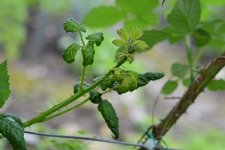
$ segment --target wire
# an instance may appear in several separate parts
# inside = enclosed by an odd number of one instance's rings
[[[149,148],[146,145],[142,144],[137,144],[126,142],[114,140],[105,139],[95,138],[90,137],[78,136],[70,136],[66,135],[52,134],[43,133],[35,132],[28,131],[24,131],[24,133],[29,134],[35,135],[38,136],[43,136],[48,137],[59,138],[72,139],[83,140],[92,141],[101,142],[115,144],[127,146],[139,147],[145,150],[154,150]],[[169,148],[171,149],[161,149],[164,150],[179,150],[177,149],[173,149]]]
[[[131,143],[120,141],[114,140],[102,139],[89,137],[79,136],[73,136],[63,135],[53,134],[41,133],[28,131],[24,131],[24,133],[29,134],[31,134],[39,136],[43,136],[57,138],[75,139],[79,140],[83,140],[94,141],[108,143],[122,145],[128,146],[139,147],[144,148],[149,150],[151,150],[144,145],[142,144],[137,144]]]

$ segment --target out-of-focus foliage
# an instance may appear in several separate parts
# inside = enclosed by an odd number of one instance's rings
[[[1,82],[0,87],[0,108],[2,108],[5,103],[5,102],[8,98],[10,93],[9,86],[9,77],[7,67],[7,61],[2,62],[4,63],[0,63],[0,84]]]
[[[12,56],[17,56],[18,54],[18,49],[24,41],[25,39],[25,30],[24,25],[27,18],[27,7],[28,5],[26,1],[22,0],[9,0],[5,1],[1,1],[0,6],[0,33],[1,31],[0,38],[0,44],[4,49],[7,55]]]
[[[33,8],[42,10],[46,13],[50,13],[54,15],[54,16],[58,16],[63,14],[71,9],[72,5],[72,1],[68,0],[61,1],[59,0],[31,0],[33,1],[27,0],[8,0],[6,1],[1,1],[0,8],[0,33],[1,31],[0,38],[0,46],[3,47],[4,52],[7,56],[16,58],[20,55],[19,48],[24,44],[26,37],[26,25],[29,13],[28,11]]]
[[[158,0],[150,0],[152,1],[147,0],[143,0],[141,1],[137,0],[133,0],[128,2],[125,0],[116,0],[114,5],[109,7],[103,6],[98,7],[92,10],[88,13],[84,19],[84,23],[90,27],[105,27],[110,26],[121,21],[123,22],[125,27],[128,29],[132,28],[134,24],[138,27],[142,28],[146,28],[150,25],[158,23],[157,18],[158,20],[155,10],[157,8],[158,4]]]
[[[216,130],[212,130],[205,132],[192,131],[194,130],[190,131],[189,130],[185,137],[179,137],[179,140],[177,137],[171,138],[171,137],[166,139],[170,144],[169,143],[169,147],[179,147],[179,149],[196,150],[220,150],[224,149],[225,146],[224,141],[224,132],[223,132]]]

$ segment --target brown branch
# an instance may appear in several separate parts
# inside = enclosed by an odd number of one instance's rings
[[[187,108],[195,101],[198,96],[204,89],[208,84],[215,76],[225,65],[225,52],[223,55],[217,58],[212,61],[207,65],[203,68],[196,80],[190,85],[188,89],[182,97],[180,101],[176,104],[165,118],[157,125],[153,127],[153,134],[155,138],[156,139],[160,140],[162,136],[164,136],[169,130],[176,122],[182,115],[182,114],[186,112]]]

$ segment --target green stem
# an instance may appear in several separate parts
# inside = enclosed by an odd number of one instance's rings
[[[189,68],[190,72],[190,76],[191,84],[194,80],[194,75],[193,68],[195,67],[193,61],[193,54],[192,50],[191,37],[189,36],[188,35],[185,39],[186,54],[188,61],[188,62],[190,69]]]
[[[84,47],[86,45],[83,38],[81,31],[79,31],[79,35],[83,45]]]
[[[187,110],[191,104],[193,104],[200,93],[204,91],[205,88],[208,84],[218,73],[225,65],[225,52],[223,55],[213,60],[204,67],[198,76],[198,78],[192,83],[184,94],[181,99],[172,109],[162,121],[157,125],[153,127],[153,134],[156,139],[158,139],[162,138],[177,121]]]
[[[86,99],[75,105],[63,111],[52,115],[46,118],[44,121],[47,121],[51,119],[59,116],[70,111],[79,107],[89,101],[89,98],[86,98]]]
[[[83,90],[83,86],[86,72],[86,66],[83,66],[82,73],[82,75],[80,83],[80,91],[82,91]]]
[[[39,123],[45,121],[46,118],[55,112],[61,109],[66,106],[75,101],[79,98],[81,97],[92,90],[93,89],[95,88],[103,82],[103,80],[107,78],[110,74],[112,70],[111,68],[108,73],[107,73],[99,80],[86,89],[85,89],[82,91],[80,91],[74,95],[65,100],[58,104],[54,106],[48,110],[39,114],[39,115],[25,122],[24,123],[24,127],[28,127],[32,125],[32,124]],[[120,67],[126,60],[125,58],[123,62],[119,63],[112,68],[115,68]]]
[[[91,86],[89,88],[85,89],[82,91],[80,91],[76,94],[70,97],[64,101],[54,106],[48,110],[31,119],[24,123],[24,126],[27,127],[33,124],[43,122],[46,118],[48,116],[61,109],[62,108],[75,101],[79,98],[81,97],[92,90],[92,89],[96,88],[99,84],[101,84],[102,81],[109,76],[111,70],[103,77],[102,78],[102,79],[96,82]]]
[[[90,100],[90,97],[87,98],[79,103],[63,111],[52,115],[46,118],[44,121],[46,121],[59,116],[64,114],[81,106]],[[102,92],[101,95],[103,95],[112,91],[112,89],[109,89],[109,90]]]
[[[83,90],[83,86],[86,72],[86,66],[83,66],[82,73],[82,75],[80,83],[80,91],[82,91]],[[79,35],[81,40],[84,47],[86,46],[82,35],[81,31],[79,31]]]
[[[195,58],[193,63],[196,67],[198,63],[201,58],[207,49],[203,48],[199,49],[195,57]]]

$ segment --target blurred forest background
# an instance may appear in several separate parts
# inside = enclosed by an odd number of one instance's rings
[[[105,40],[103,42],[101,47],[97,48],[94,65],[88,68],[86,79],[91,80],[94,76],[104,74],[114,63],[113,56],[116,51],[116,47],[112,45],[111,41],[116,37],[116,30],[124,25],[127,29],[136,24],[143,29],[147,29],[163,27],[166,23],[166,16],[173,6],[176,0],[167,0],[163,7],[160,0],[152,0],[149,13],[144,16],[140,17],[125,16],[118,14],[109,19],[114,20],[115,24],[102,20],[97,15],[95,20],[88,20],[87,13],[99,5],[110,6],[115,5],[115,0],[5,0],[0,2],[0,62],[7,58],[9,62],[9,70],[12,94],[7,104],[1,111],[14,113],[25,121],[31,118],[72,94],[73,86],[76,81],[78,81],[81,74],[81,56],[73,65],[68,65],[62,60],[61,55],[64,48],[77,39],[76,35],[66,35],[63,29],[63,24],[66,19],[72,17],[82,22],[89,27],[87,32],[100,31],[104,33]],[[123,66],[140,72],[151,71],[165,72],[166,76],[161,80],[150,84],[146,87],[136,91],[119,96],[115,93],[111,93],[106,96],[114,105],[120,120],[120,128],[121,140],[136,142],[143,132],[151,123],[153,104],[160,92],[163,85],[170,77],[170,66],[175,62],[188,62],[185,58],[185,53],[179,43],[172,45],[165,41],[150,49],[152,50],[147,53],[137,56],[137,60],[131,66]],[[198,150],[222,150],[225,146],[224,139],[225,141],[225,92],[212,92],[206,91],[199,96],[195,104],[191,106],[187,113],[181,118],[168,134],[165,139],[170,147],[179,149]],[[87,104],[82,107],[57,118],[42,124],[35,125],[29,128],[31,131],[64,133],[70,135],[83,135],[98,136],[107,138],[111,138],[111,133],[106,126],[96,110],[96,106]],[[45,138],[41,138],[29,135],[24,135],[30,150],[56,150],[89,149],[93,150],[106,149],[127,149],[129,148],[107,144],[92,142],[86,142]],[[224,18],[225,10],[225,0],[201,0],[202,4],[202,14],[201,21],[219,18]],[[178,100],[167,100],[162,94],[156,109],[155,120],[160,121]],[[203,65],[221,52],[221,46],[216,49],[206,49],[206,55],[201,61]],[[185,89],[181,86],[172,96],[182,96]],[[0,140],[0,149],[6,149],[8,143],[4,140]],[[218,74],[218,78],[225,78],[225,69]],[[147,16],[148,21],[144,20]]]

